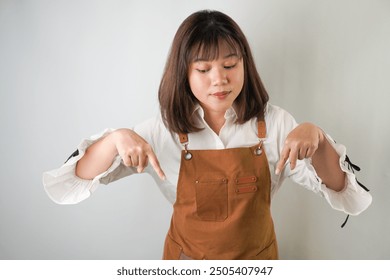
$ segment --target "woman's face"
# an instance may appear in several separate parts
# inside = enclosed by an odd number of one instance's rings
[[[209,61],[200,57],[190,64],[188,76],[190,88],[192,92],[199,102],[206,114],[225,114],[226,110],[230,108],[242,89],[244,81],[244,73],[243,60],[237,53],[233,52],[226,42],[221,41],[219,45],[219,57],[215,60]]]

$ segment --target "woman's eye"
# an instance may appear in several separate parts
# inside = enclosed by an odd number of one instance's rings
[[[231,69],[235,67],[237,65],[235,64],[231,65],[224,66],[225,69]]]
[[[197,71],[201,73],[205,73],[209,71],[208,69],[196,69]]]

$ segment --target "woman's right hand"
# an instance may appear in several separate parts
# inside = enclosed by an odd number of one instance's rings
[[[122,128],[124,129],[119,129],[113,132],[108,136],[112,138],[115,145],[117,152],[123,161],[124,165],[131,167],[136,167],[138,173],[142,173],[149,162],[162,180],[165,180],[165,175],[153,150],[149,143],[148,143],[140,136],[131,129]]]
[[[84,155],[77,163],[76,168],[76,176],[81,178],[90,180],[108,169],[111,165],[115,157],[118,155],[122,158],[124,165],[131,167],[135,167],[139,173],[143,171],[146,166],[150,163],[161,179],[165,181],[165,175],[151,146],[139,135],[130,129],[123,128],[116,130],[89,146]]]

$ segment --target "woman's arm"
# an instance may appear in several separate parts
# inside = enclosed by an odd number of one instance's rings
[[[319,143],[318,148],[312,157],[312,163],[318,175],[322,180],[323,183],[329,188],[335,191],[341,191],[345,186],[345,178],[346,174],[341,170],[339,162],[340,157],[328,141],[322,131],[320,130],[321,137]]]
[[[327,140],[322,130],[313,124],[309,123],[304,123],[299,125],[288,134],[278,163],[276,169],[276,174],[280,173],[288,159],[290,160],[290,166],[292,171],[295,168],[297,159],[301,160],[305,158],[312,158],[312,163],[323,183],[329,188],[335,191],[340,191],[344,188],[345,182],[345,173],[341,170],[339,162],[339,156]]]
[[[142,172],[149,162],[155,170],[161,179],[165,180],[165,175],[159,164],[158,160],[152,148],[143,138],[133,131],[129,129],[118,129],[90,146],[86,151],[85,154],[77,163],[75,172],[77,177],[84,179],[92,179],[108,169],[117,155],[120,155],[125,165],[131,167],[137,167],[137,172]]]

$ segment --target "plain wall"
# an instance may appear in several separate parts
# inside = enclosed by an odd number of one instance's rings
[[[150,177],[142,175],[125,178],[107,186],[102,185],[89,199],[77,205],[61,206],[52,202],[45,193],[42,184],[42,172],[59,167],[74,150],[81,139],[108,128],[130,127],[158,113],[157,90],[171,42],[178,26],[190,14],[201,9],[217,9],[230,15],[241,27],[249,40],[260,74],[274,104],[282,107],[294,115],[299,122],[310,121],[321,127],[337,141],[346,145],[351,160],[363,169],[357,176],[372,191],[373,203],[369,209],[357,217],[351,217],[345,228],[339,228],[347,215],[333,209],[320,197],[288,181],[274,199],[272,207],[282,259],[390,259],[390,169],[388,164],[390,131],[390,85],[390,0],[339,0],[181,1],[134,1],[118,0],[102,1],[0,0],[0,113],[1,119],[0,252],[0,259],[160,259],[166,232],[170,223],[171,206],[164,198]]]

